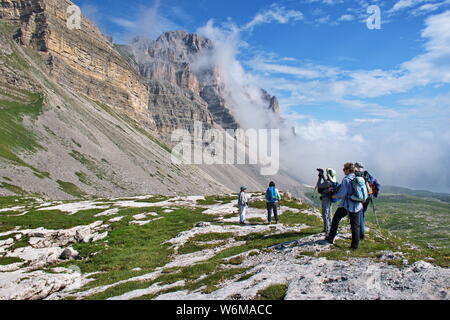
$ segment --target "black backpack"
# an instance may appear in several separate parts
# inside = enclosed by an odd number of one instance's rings
[[[324,194],[327,190],[333,186],[333,185],[330,181],[326,180],[325,181],[318,185],[318,191],[320,194]]]

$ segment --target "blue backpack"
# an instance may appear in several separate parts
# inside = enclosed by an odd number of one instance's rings
[[[354,202],[358,202],[363,203],[367,201],[369,197],[368,191],[366,186],[366,182],[364,178],[362,177],[357,176],[351,181],[352,189],[352,194],[349,199]]]
[[[267,202],[272,203],[274,203],[278,201],[279,199],[277,195],[276,189],[273,187],[269,187],[266,192],[266,198]]]

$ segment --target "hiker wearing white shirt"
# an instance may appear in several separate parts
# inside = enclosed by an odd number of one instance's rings
[[[248,205],[248,198],[246,193],[247,187],[243,186],[244,187],[241,187],[238,201],[239,209],[240,220],[240,224],[243,225],[245,224],[246,216],[246,212]]]

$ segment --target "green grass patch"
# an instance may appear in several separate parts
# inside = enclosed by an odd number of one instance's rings
[[[87,195],[82,191],[74,184],[70,182],[67,182],[59,180],[57,182],[60,187],[61,190],[70,195],[76,198],[82,198]]]
[[[271,301],[284,300],[285,297],[287,292],[288,286],[285,284],[278,284],[270,286],[268,288],[258,291],[257,295],[255,299],[256,300],[267,300]]]
[[[16,165],[30,168],[34,171],[39,171],[24,162],[17,154],[24,151],[29,152],[34,152],[43,147],[35,140],[37,140],[34,134],[22,124],[24,116],[25,116],[35,119],[41,114],[43,106],[43,96],[27,92],[27,103],[0,100],[0,127],[2,128],[0,131],[0,157],[10,161]]]
[[[318,256],[327,258],[333,260],[347,260],[353,258],[372,258],[378,261],[384,251],[400,252],[404,253],[404,259],[407,259],[409,264],[422,260],[424,260],[442,267],[450,267],[450,249],[430,249],[420,246],[416,249],[412,249],[409,245],[409,241],[403,237],[384,231],[377,230],[376,233],[370,232],[367,236],[366,240],[360,242],[358,250],[350,250],[350,240],[339,240],[335,241],[334,245],[330,251],[321,252]],[[401,259],[386,260],[387,263],[399,266],[403,265]]]
[[[219,247],[225,245],[227,241],[224,241],[233,237],[233,233],[211,233],[205,234],[197,235],[186,242],[178,251],[179,254],[186,254],[201,251],[207,249],[211,249]],[[215,243],[203,243],[206,242],[211,242],[213,241],[220,241]]]
[[[27,235],[25,235],[20,238],[20,239],[15,241],[13,245],[8,249],[11,251],[13,251],[20,248],[28,247],[29,245],[29,236]]]
[[[95,159],[78,151],[74,150],[72,150],[69,154],[71,157],[78,161],[83,165],[90,171],[97,176],[98,179],[102,180],[106,179],[106,174],[105,170],[100,167]]]
[[[0,183],[0,188],[3,188],[12,192],[19,195],[27,195],[28,193],[18,186],[13,185],[8,183]]]
[[[170,199],[169,197],[165,196],[156,195],[148,198],[135,200],[132,201],[143,203],[154,203],[166,201]]]
[[[206,205],[225,204],[233,202],[231,201],[235,201],[237,202],[238,195],[232,196],[205,196],[205,199],[199,200],[197,200],[197,204],[202,205]]]
[[[7,265],[11,264],[16,263],[24,262],[25,261],[19,258],[13,257],[0,257],[0,265],[4,266]]]
[[[450,234],[448,226],[450,225],[450,204],[437,199],[422,198],[408,195],[383,195],[375,200],[375,206],[377,210],[376,217],[371,206],[366,214],[366,220],[375,225],[377,216],[381,228],[391,231],[396,234],[407,238],[414,242],[423,246],[431,245],[435,247],[450,249]]]
[[[236,256],[248,251],[265,248],[284,242],[296,240],[306,236],[311,235],[314,229],[275,235],[269,233],[259,234],[254,234],[243,237],[235,237],[235,240],[246,241],[244,245],[239,246],[223,250],[209,260],[186,267],[178,268],[167,270],[158,278],[149,282],[132,282],[116,286],[94,296],[89,297],[89,299],[105,299],[113,296],[117,296],[132,290],[146,288],[155,283],[172,284],[181,280],[187,281],[184,289],[194,291],[206,285],[204,292],[211,292],[218,289],[221,283],[225,280],[246,272],[248,268],[224,268],[221,266],[228,263],[224,259]],[[128,266],[123,269],[130,270],[134,267],[142,267],[144,264],[143,273],[147,273],[152,270],[145,268],[145,262],[137,263],[134,265],[128,265],[141,260],[137,258],[135,259],[128,259],[122,263]],[[231,234],[214,234],[198,236],[194,239],[198,240],[211,241],[218,238],[222,238],[226,239]],[[160,254],[164,256],[158,259],[160,266],[166,264],[170,259],[170,252],[161,249]],[[163,223],[167,219],[175,219],[174,213],[170,213],[163,220],[159,220],[153,223]],[[204,216],[196,221],[211,221],[215,218],[208,216]],[[129,278],[131,273],[124,272],[116,281],[108,281],[115,282],[122,279],[119,278]],[[158,228],[154,225],[148,226],[153,232],[157,232]],[[107,251],[105,251],[100,255],[96,255],[92,259],[105,255]],[[150,299],[156,295],[152,295],[140,298]],[[183,226],[187,229],[191,228],[193,224]],[[198,280],[202,275],[209,275],[203,279]],[[136,229],[142,234],[142,226]],[[155,244],[162,242],[155,239]],[[177,233],[167,238],[173,238]],[[98,268],[92,271],[103,270]],[[152,246],[147,244],[148,249]],[[160,230],[159,231],[164,234],[164,231]],[[133,276],[137,276],[134,271]]]
[[[113,225],[108,237],[108,244],[101,245],[97,244],[79,244],[75,246],[76,251],[83,252],[84,256],[101,251],[101,253],[92,256],[85,261],[70,262],[79,266],[84,273],[100,271],[104,272],[94,276],[96,280],[88,285],[88,287],[109,284],[153,271],[157,267],[165,266],[170,260],[170,255],[173,250],[167,242],[183,231],[188,230],[198,221],[213,221],[213,217],[202,214],[202,209],[195,209],[180,208],[169,214],[162,213],[161,208],[150,208],[151,211],[157,212],[164,218],[143,226],[130,225],[127,218]],[[95,299],[103,299],[117,294],[117,287],[89,298]],[[131,271],[136,267],[142,268],[140,272]],[[127,212],[133,214],[140,211]],[[134,208],[138,210],[143,208]]]
[[[259,218],[253,218],[247,219],[247,223],[252,224],[256,224],[254,225],[260,224],[264,224],[268,222],[265,219],[261,218],[257,217]]]
[[[78,178],[80,182],[86,185],[91,186],[92,184],[92,183],[87,175],[83,172],[76,172],[75,174]]]
[[[29,197],[8,196],[4,196],[6,197],[0,197],[0,209],[11,207],[22,206],[32,205],[35,204],[36,200],[35,198]]]
[[[104,211],[103,209],[92,209],[90,210],[86,210],[80,211],[73,215],[66,214],[58,210],[46,211],[40,211],[32,210],[25,215],[17,216],[6,216],[0,215],[0,232],[3,232],[13,230],[17,225],[24,229],[35,229],[41,227],[54,230],[63,229],[68,229],[77,226],[88,225],[101,219],[94,217],[94,215]]]
[[[233,265],[241,265],[244,261],[244,257],[242,256],[236,256],[238,257],[234,257],[228,260],[227,263]]]

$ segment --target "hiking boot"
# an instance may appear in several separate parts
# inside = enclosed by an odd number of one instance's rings
[[[326,241],[331,244],[333,244],[334,240],[334,239],[328,236],[325,237],[325,241]]]

